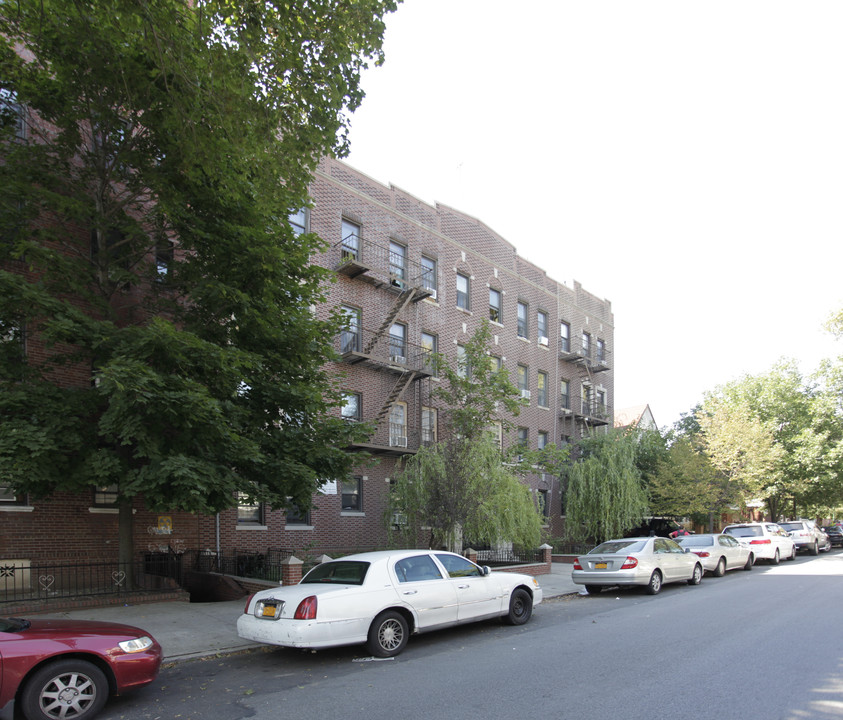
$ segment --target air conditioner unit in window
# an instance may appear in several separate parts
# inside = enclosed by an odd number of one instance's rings
[[[543,336],[540,336],[538,340],[539,345],[547,347],[549,345],[549,341],[547,337]]]
[[[392,516],[392,525],[397,526],[402,526],[407,524],[407,518],[405,513],[395,512]]]
[[[402,365],[406,365],[406,357],[399,355],[390,355],[390,362],[393,364]]]
[[[407,436],[391,435],[390,438],[390,446],[395,447],[407,447]]]
[[[531,397],[531,391],[526,389],[521,389],[520,393],[522,398],[529,400]]]

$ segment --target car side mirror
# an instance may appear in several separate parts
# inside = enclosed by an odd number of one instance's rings
[[[481,568],[483,576],[487,576],[491,574],[491,570],[489,566],[482,566],[482,568]]]

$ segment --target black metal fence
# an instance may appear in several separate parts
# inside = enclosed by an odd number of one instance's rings
[[[109,595],[129,595],[134,593],[177,589],[183,582],[183,570],[182,555],[170,552],[147,553],[136,561],[125,563],[114,561],[62,564],[33,563],[21,561],[5,561],[0,564],[0,602],[44,601],[54,599]]]
[[[477,551],[477,564],[486,565],[492,567],[509,565],[532,564],[544,562],[543,552],[538,549],[529,549],[506,545],[472,544],[471,548]]]

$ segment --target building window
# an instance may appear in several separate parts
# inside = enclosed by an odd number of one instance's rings
[[[94,489],[93,506],[101,508],[114,508],[118,507],[118,484],[112,484],[105,486],[98,486]]]
[[[570,381],[564,379],[560,381],[561,396],[560,397],[560,407],[563,409],[571,410],[570,397]]]
[[[342,260],[360,260],[360,235],[361,229],[359,225],[350,221],[343,219],[341,227]]]
[[[394,323],[391,327],[389,333],[389,343],[390,363],[402,365],[406,364],[406,326],[400,323]]]
[[[599,363],[605,363],[606,359],[606,352],[605,341],[601,339],[597,339],[596,344],[596,361]]]
[[[433,444],[437,442],[438,436],[438,414],[436,408],[422,407],[422,441],[426,444]]]
[[[437,300],[438,279],[437,281],[437,260],[421,255],[422,279],[422,286],[431,293],[431,298]]]
[[[407,437],[407,427],[406,423],[407,413],[407,408],[406,403],[400,402],[392,404],[389,417],[389,443],[390,447],[401,447],[405,448],[408,446]]]
[[[342,305],[341,310],[347,322],[346,327],[341,334],[341,353],[360,352],[360,345],[361,312],[358,308]]]
[[[529,307],[527,303],[520,301],[517,304],[517,336],[523,338],[529,338],[529,327],[528,323],[529,311]]]
[[[498,373],[502,370],[503,366],[502,359],[500,356],[491,355],[489,356],[490,366],[490,370],[493,375]]]
[[[25,334],[20,324],[0,319],[0,352],[4,353],[8,352],[11,353],[10,358],[14,356],[15,360],[21,358],[25,353],[24,340]]]
[[[591,358],[591,337],[589,333],[583,331],[582,336],[582,340],[581,353],[584,358]]]
[[[592,387],[589,385],[583,384],[581,388],[581,393],[582,413],[585,415],[591,415],[593,394],[592,393]]]
[[[292,212],[288,216],[289,223],[292,228],[295,235],[298,236],[307,232],[307,222],[308,216],[306,207]]]
[[[403,288],[405,287],[406,273],[406,247],[394,241],[390,241],[389,246],[389,257],[391,281],[393,286]]]
[[[539,344],[546,346],[548,345],[548,316],[546,312],[541,310],[537,312],[537,331]]]
[[[457,307],[466,310],[470,310],[470,298],[469,291],[470,285],[468,276],[461,273],[457,273],[456,284],[457,297],[456,302]]]
[[[304,511],[296,504],[290,501],[290,505],[285,509],[285,519],[286,525],[301,526],[311,526],[311,516],[309,511]]]
[[[252,499],[245,493],[238,491],[237,496],[238,503],[237,506],[237,520],[238,524],[251,525],[264,525],[263,504]]]
[[[17,493],[11,486],[0,484],[0,505],[4,506],[11,505],[23,505],[26,501],[26,495],[23,493]]]
[[[548,431],[539,431],[537,435],[537,449],[542,450],[546,448],[548,439]]]
[[[500,291],[495,289],[490,288],[489,293],[489,317],[492,322],[503,323],[502,312],[502,295]]]
[[[457,345],[457,356],[456,373],[459,377],[464,378],[470,377],[470,367],[466,355],[466,351],[464,345]]]
[[[0,125],[3,129],[4,133],[11,129],[11,136],[18,140],[25,139],[26,135],[25,114],[24,107],[17,101],[17,94],[15,91],[0,87]]]
[[[342,511],[355,512],[363,512],[362,495],[362,477],[356,476],[342,481],[341,497]]]
[[[517,427],[517,443],[519,451],[523,452],[529,449],[529,429],[525,427]],[[519,462],[523,460],[523,455],[519,453],[517,457]]]
[[[155,250],[155,256],[156,278],[160,283],[170,279],[173,267],[175,246],[172,240],[165,238],[161,238],[156,245]]]
[[[360,393],[346,393],[343,397],[343,403],[341,411],[342,419],[350,421],[360,421],[362,416],[362,402]]]
[[[538,508],[542,517],[546,522],[549,518],[549,512],[548,491],[545,489],[539,489],[537,493],[537,498]]]
[[[502,448],[502,424],[499,420],[491,424],[490,431],[492,432],[493,436],[498,448]]]
[[[540,370],[537,374],[537,404],[542,407],[548,407],[547,386],[547,373]]]
[[[607,417],[607,409],[606,394],[605,390],[597,390],[595,394],[595,414],[601,417]]]
[[[437,364],[433,357],[438,353],[438,337],[432,333],[421,332],[421,346],[424,357],[424,368],[434,376],[438,376]]]
[[[560,323],[560,352],[570,352],[570,325],[564,321]]]
[[[529,370],[527,366],[519,364],[517,367],[517,386],[520,391],[520,394],[522,398],[529,400],[531,396],[529,388]]]

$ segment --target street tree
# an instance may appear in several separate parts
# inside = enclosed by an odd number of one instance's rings
[[[480,543],[510,542],[524,547],[536,547],[540,541],[541,519],[529,489],[518,476],[530,470],[523,460],[517,461],[517,446],[509,452],[502,449],[499,440],[513,425],[513,418],[521,411],[520,393],[509,379],[507,371],[490,362],[491,332],[487,323],[483,323],[465,344],[459,356],[452,363],[440,355],[434,359],[439,370],[440,384],[432,393],[440,408],[441,428],[440,439],[436,444],[422,448],[408,460],[393,481],[386,516],[387,525],[402,541],[413,543],[426,536],[430,547],[446,547],[460,552],[464,540]]]
[[[361,102],[360,70],[382,60],[383,14],[396,8],[394,0],[260,2],[133,0],[25,0],[0,4],[0,348],[0,478],[18,491],[41,497],[57,490],[88,491],[97,486],[116,486],[121,507],[121,561],[131,556],[131,507],[137,495],[152,509],[212,513],[236,504],[237,494],[281,508],[292,502],[307,507],[320,478],[343,476],[353,459],[341,450],[358,430],[332,417],[340,396],[323,369],[341,319],[316,316],[310,309],[323,301],[327,272],[309,263],[321,240],[292,230],[287,217],[307,204],[307,183],[320,156],[347,151],[348,114]]]

